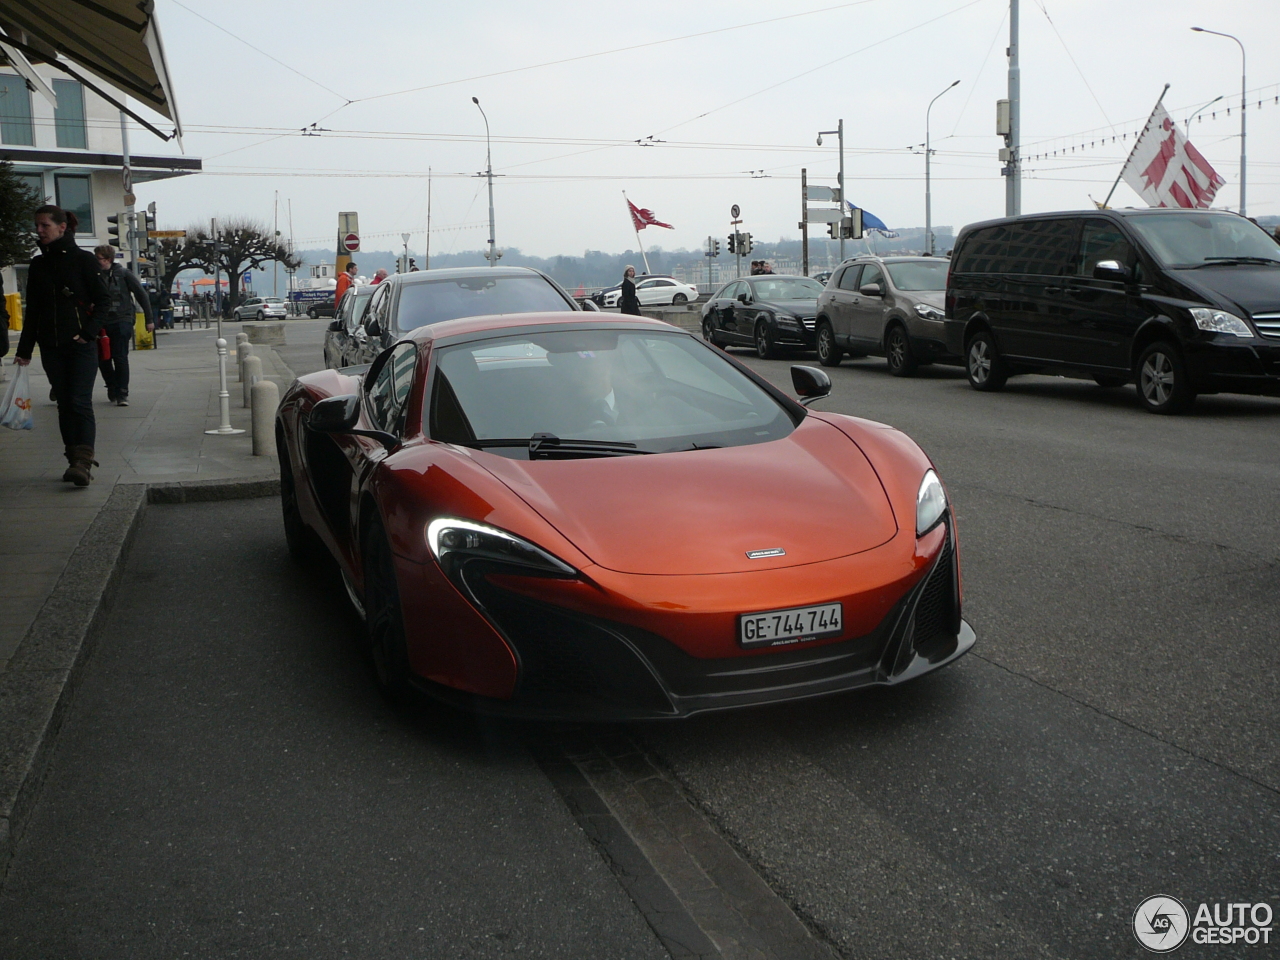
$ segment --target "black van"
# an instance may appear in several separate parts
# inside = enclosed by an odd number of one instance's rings
[[[1230,392],[1280,396],[1280,244],[1252,221],[1226,211],[1171,209],[1130,209],[1038,214],[972,224],[962,229],[953,251],[946,292],[945,325],[948,349],[964,357],[970,383],[977,390],[1000,390],[1010,375],[1037,372],[1094,379],[1103,388],[1135,382],[1142,405],[1156,414],[1186,411],[1199,393]]]

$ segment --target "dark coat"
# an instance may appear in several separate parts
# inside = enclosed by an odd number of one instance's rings
[[[103,275],[110,295],[110,305],[106,314],[102,319],[103,323],[128,323],[131,327],[135,321],[134,300],[140,306],[147,324],[154,324],[154,313],[150,295],[147,290],[134,275],[118,263],[113,263],[109,271],[104,271]]]
[[[637,296],[635,283],[632,279],[624,277],[621,284],[619,307],[621,313],[633,315],[640,315],[640,303]]]
[[[42,246],[42,254],[33,259],[28,272],[26,309],[23,328],[15,356],[28,361],[37,342],[45,351],[69,344],[77,335],[92,344],[109,309],[109,294],[98,263],[92,252],[79,248],[70,232],[46,247]]]

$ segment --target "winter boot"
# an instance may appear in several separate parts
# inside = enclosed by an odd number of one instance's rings
[[[72,448],[73,458],[71,466],[67,471],[71,476],[72,482],[79,487],[88,486],[91,481],[91,467],[100,465],[94,460],[94,449],[86,445],[78,445]]]
[[[68,467],[61,478],[65,482],[72,482],[76,479],[73,471],[75,460],[75,453],[76,447],[71,445],[66,445],[64,453],[68,463]]]

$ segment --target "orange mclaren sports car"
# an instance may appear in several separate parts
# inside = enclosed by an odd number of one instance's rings
[[[943,485],[926,455],[906,435],[882,424],[808,408],[831,389],[825,372],[808,366],[791,368],[799,403],[730,356],[665,323],[635,317],[561,313],[478,317],[426,325],[386,350],[364,371],[327,370],[298,379],[284,395],[276,416],[283,516],[290,551],[302,562],[332,556],[361,617],[377,682],[394,698],[419,690],[472,710],[526,717],[611,720],[662,718],[818,696],[877,684],[897,684],[949,664],[973,646],[975,635],[961,617],[961,584],[954,518]]]

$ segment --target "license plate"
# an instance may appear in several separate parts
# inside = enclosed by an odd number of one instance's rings
[[[779,646],[805,642],[839,635],[842,631],[842,603],[830,603],[819,605],[739,615],[739,642],[742,647]]]

